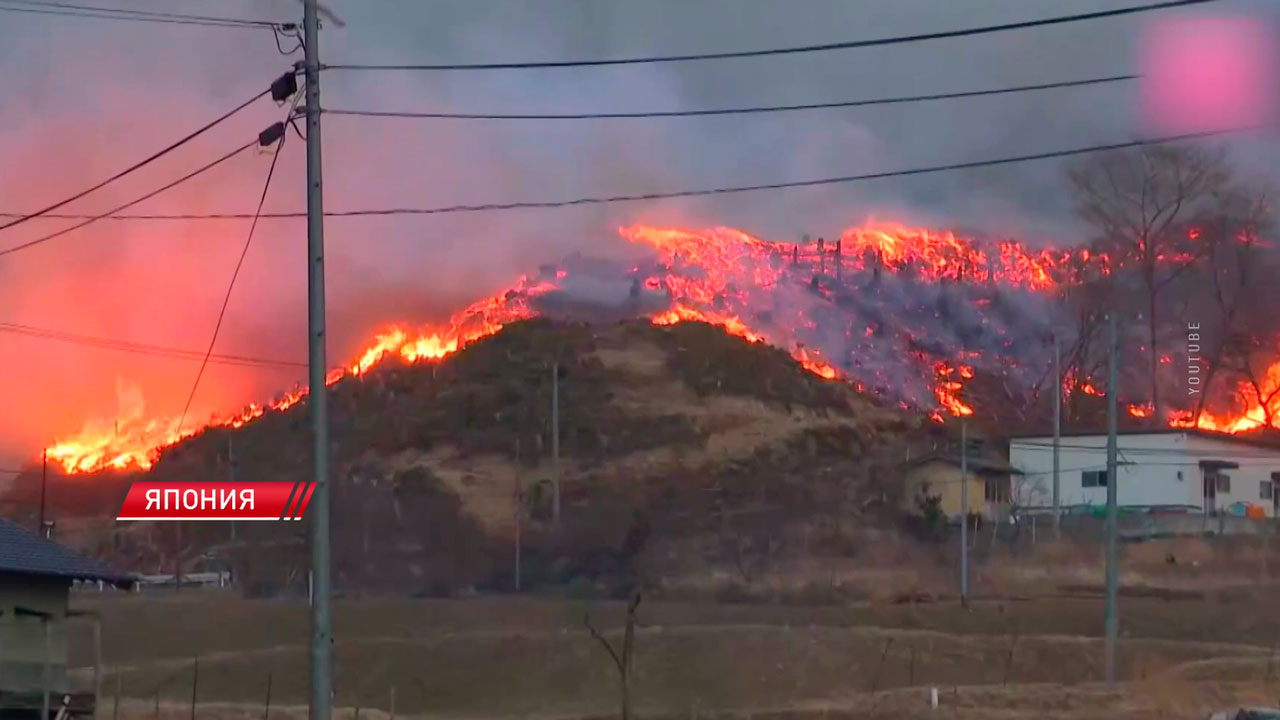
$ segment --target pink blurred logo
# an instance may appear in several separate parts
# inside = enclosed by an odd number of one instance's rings
[[[1276,86],[1280,56],[1277,52],[1277,35],[1271,27],[1257,20],[1238,18],[1199,18],[1157,21],[1147,26],[1142,45],[1141,68],[1141,121],[1145,132],[1156,134],[1177,134],[1257,127],[1274,123],[1276,118],[1277,100]]]

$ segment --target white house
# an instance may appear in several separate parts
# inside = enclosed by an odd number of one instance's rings
[[[1123,431],[1118,434],[1117,505],[1127,508],[1182,509],[1199,513],[1276,517],[1280,508],[1280,445],[1235,436],[1190,429]],[[1106,433],[1063,433],[1059,442],[1059,481],[1060,505],[1064,508],[1105,505],[1107,492]],[[1023,472],[1019,487],[1014,488],[1015,502],[1025,508],[1051,508],[1053,495],[1053,436],[1014,436],[1010,441],[1010,465]]]

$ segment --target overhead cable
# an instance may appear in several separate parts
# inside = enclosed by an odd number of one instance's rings
[[[1242,439],[1246,440],[1245,444],[1255,445],[1258,451],[1247,451],[1237,450],[1232,453],[1232,458],[1260,458],[1275,461],[1277,452],[1280,452],[1280,443],[1269,443],[1265,441],[1250,442],[1245,438],[1237,438],[1237,442]],[[1119,451],[1137,456],[1184,456],[1190,454],[1195,455],[1197,450],[1184,448],[1155,448],[1121,447]],[[1053,444],[1048,441],[1033,441],[1018,439],[1012,439],[1010,445],[1022,450],[1049,451],[1053,449]],[[1136,431],[1124,434],[1142,434],[1146,433],[1165,434],[1213,432],[1195,428],[1172,427],[1168,428],[1157,428],[1147,431]],[[1067,443],[1059,443],[1058,448],[1067,450],[1105,451],[1105,445],[1096,446]],[[1224,440],[1229,441],[1234,435],[1215,433],[1215,435],[1222,435]],[[1264,451],[1265,446],[1273,447],[1275,451],[1269,452]],[[1268,429],[1264,423],[1258,422],[1262,429]],[[1099,432],[1098,436],[1103,436],[1106,432]]]
[[[205,353],[200,351],[93,336],[84,335],[16,323],[0,322],[0,333],[4,333],[45,340],[49,340],[129,353],[185,360],[201,360]],[[223,365],[248,367],[294,369],[307,367],[307,363],[238,355],[215,354],[210,356],[210,362]]]
[[[294,27],[295,23],[281,23],[269,21],[221,16],[214,16],[119,8],[59,2],[48,0],[0,0],[0,11],[20,12],[48,15],[161,23],[229,27],[278,28]]]
[[[198,388],[204,372],[211,358],[239,274],[251,245],[261,212],[268,194],[280,154],[287,137],[285,122],[278,122],[267,129],[260,135],[259,144],[265,147],[274,142],[275,147],[253,218],[236,264],[226,290],[210,341],[190,391],[177,427],[177,432],[181,432],[182,427]],[[294,102],[289,113],[290,117],[301,96],[302,92],[295,92]]]
[[[921,167],[901,170],[761,184],[624,195],[586,197],[555,201],[530,201],[416,208],[385,208],[325,212],[325,217],[370,217],[408,215],[429,215],[529,209],[547,209],[586,205],[621,203],[629,202],[822,186],[999,166],[1195,140],[1249,131],[1256,128],[1238,128],[1160,137],[975,161]],[[95,219],[132,220],[224,220],[253,218],[252,214],[234,213],[120,215],[113,213]],[[305,212],[261,213],[260,219],[294,219],[307,217]],[[64,215],[45,216],[77,219],[84,216]]]
[[[772,56],[864,48],[987,34],[1116,17],[1161,10],[1207,4],[1218,0],[1172,0],[1169,1],[1109,10],[945,31],[794,47],[725,52],[594,60],[465,64],[335,64],[321,66],[329,70],[370,71],[390,70],[401,71],[468,71],[589,67],[667,63]]]
[[[159,151],[102,181],[69,197],[34,212],[19,217],[0,226],[1,231],[24,223],[72,203],[144,167],[189,143],[233,116],[266,95],[273,93],[275,87],[286,77],[292,78],[292,71],[275,81],[272,85],[201,127]]]
[[[88,216],[77,224],[23,243],[0,250],[0,257],[4,256],[39,245],[113,215],[143,202],[196,177],[237,156],[257,144],[256,139],[243,145],[167,184],[140,197],[100,214]]]
[[[325,109],[323,113],[333,115],[390,118],[452,119],[457,120],[517,120],[521,121],[544,120],[629,119],[648,118],[714,116],[729,115],[770,113],[897,104],[1019,93],[1121,82],[1136,79],[1139,75],[1127,74],[1079,80],[1037,84],[992,89],[821,103],[693,110],[586,113],[522,114],[435,113],[429,112],[357,110],[353,109]]]

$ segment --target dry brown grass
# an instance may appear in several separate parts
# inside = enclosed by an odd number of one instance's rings
[[[1023,602],[979,603],[965,611],[950,603],[934,605],[866,604],[846,607],[730,606],[647,603],[637,643],[635,689],[638,709],[643,717],[913,717],[926,711],[927,686],[943,687],[943,708],[956,717],[1059,718],[1159,717],[1165,706],[1184,708],[1263,701],[1269,649],[1257,641],[1261,634],[1225,620],[1249,616],[1249,605],[1136,599],[1127,603],[1120,669],[1129,682],[1119,691],[1090,684],[1100,676],[1101,645],[1096,636],[1101,612],[1096,600],[1043,599]],[[587,718],[608,716],[614,708],[614,679],[603,654],[581,628],[582,611],[589,609],[600,624],[615,629],[621,614],[615,604],[583,605],[550,600],[343,602],[337,606],[338,704],[385,709],[394,686],[400,715]],[[237,704],[260,710],[270,674],[274,708],[305,702],[307,618],[305,606],[222,598],[211,603],[194,594],[169,600],[121,599],[97,603],[105,618],[106,662],[115,668],[103,685],[110,699],[118,672],[126,698],[142,701],[137,712],[151,711],[156,693],[177,712],[191,697],[191,657],[200,655],[200,718],[239,718]],[[1179,711],[1164,717],[1193,717]]]
[[[939,710],[930,709],[930,687],[901,688],[875,693],[850,694],[837,698],[746,710],[718,710],[700,705],[666,712],[643,711],[638,716],[647,720],[697,719],[702,720],[886,720],[955,718],[971,720],[1199,720],[1216,711],[1244,706],[1267,706],[1274,703],[1277,685],[1254,682],[1203,682],[1177,683],[1160,681],[1124,684],[1114,687],[1099,685],[1070,687],[1050,684],[1028,684],[1003,687],[939,687]],[[162,704],[158,716],[152,703],[127,699],[119,705],[120,720],[188,720],[191,705],[175,702]],[[199,703],[197,716],[203,720],[258,720],[263,717],[263,706],[251,704]],[[391,720],[388,711],[340,706],[333,715],[338,720]],[[548,711],[517,715],[538,720],[600,720],[611,715],[607,711],[585,715],[567,715]],[[280,720],[305,720],[307,713],[305,706],[272,706],[270,717]],[[431,720],[458,715],[407,713],[397,710],[396,718]],[[111,702],[98,713],[100,718],[114,717]],[[518,716],[488,715],[499,719]]]

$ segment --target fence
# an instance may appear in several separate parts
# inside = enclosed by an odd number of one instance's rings
[[[1117,532],[1122,541],[1138,541],[1181,537],[1224,536],[1262,536],[1275,531],[1278,521],[1272,518],[1254,518],[1223,513],[1207,514],[1198,509],[1140,508],[1119,508],[1117,519]],[[1061,527],[1064,535],[1071,539],[1086,540],[1101,538],[1105,532],[1106,520],[1104,510],[1097,508],[1070,508],[1061,516]],[[1051,530],[1053,521],[1052,513],[1038,510],[1019,513],[1014,522],[1003,523],[1000,532],[1019,536],[1029,533],[1033,525],[1037,532]]]
[[[174,574],[162,575],[146,575],[138,578],[138,590],[171,588],[178,587],[198,587],[225,588],[231,584],[231,573],[227,571],[183,574],[180,578]]]

